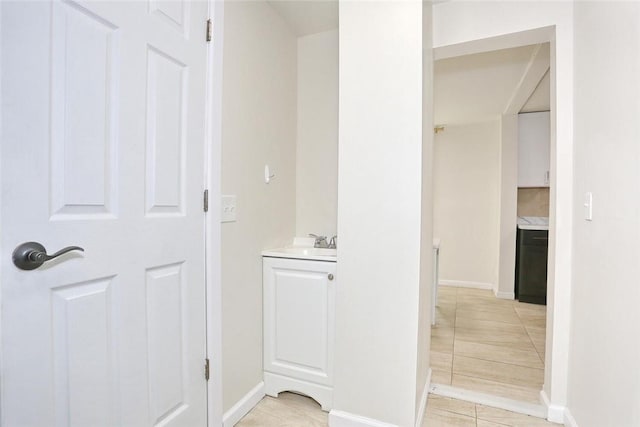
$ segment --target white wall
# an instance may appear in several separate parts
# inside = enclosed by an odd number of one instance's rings
[[[340,1],[339,6],[339,128],[338,231],[340,238],[338,266],[339,286],[337,290],[334,410],[330,417],[331,426],[348,425],[341,413],[354,414],[401,426],[415,425],[418,340],[421,224],[422,134],[422,1],[391,2]]]
[[[640,4],[636,2],[577,2],[575,8],[575,194],[573,201],[576,207],[583,205],[585,192],[593,192],[593,221],[584,221],[584,209],[576,208],[574,216],[574,236],[571,349],[569,368],[569,409],[576,423],[581,427],[600,426],[640,426],[640,374],[637,367],[640,356],[640,341],[637,330],[640,323],[640,262],[640,120],[640,87],[637,82],[640,71]]]
[[[511,1],[454,1],[434,5],[434,49],[441,57],[454,55],[516,46],[551,41],[551,165],[550,228],[548,278],[546,366],[544,392],[550,403],[550,416],[555,420],[562,419],[562,409],[566,404],[572,279],[571,275],[573,200],[573,2]]]
[[[295,233],[296,61],[297,42],[295,37],[281,19],[265,1],[253,2],[229,2],[225,3],[222,121],[222,194],[237,194],[237,222],[222,224],[222,248],[223,408],[227,410],[262,380],[262,262],[260,254],[264,248],[284,245]],[[264,184],[264,166],[267,162],[278,176],[269,184]]]
[[[509,299],[515,298],[515,264],[517,221],[517,199],[518,195],[517,186],[518,162],[518,123],[517,114],[507,114],[501,116],[500,165],[500,194],[499,198],[500,208],[499,220],[498,263],[498,282],[494,289],[497,296]]]
[[[338,29],[298,38],[297,129],[296,176],[296,236],[305,236],[311,233],[332,237],[337,231],[337,190],[338,168]]]
[[[444,281],[484,283],[492,288],[497,284],[500,198],[500,151],[501,131],[500,120],[464,125],[446,126],[444,131],[435,135],[434,152],[434,219],[433,232],[435,236],[441,239],[440,262],[440,279]]]

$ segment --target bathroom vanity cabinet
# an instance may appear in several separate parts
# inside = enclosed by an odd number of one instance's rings
[[[321,404],[323,410],[327,411],[331,409],[333,392],[333,367],[335,312],[336,262],[329,261],[263,256],[264,362],[264,381],[266,394],[274,397],[283,391],[300,392],[313,398]]]

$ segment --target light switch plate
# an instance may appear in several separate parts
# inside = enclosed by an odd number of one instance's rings
[[[585,220],[588,221],[592,221],[593,219],[593,197],[591,192],[587,192],[585,193],[584,210]]]
[[[236,195],[222,195],[221,210],[221,222],[236,222]]]

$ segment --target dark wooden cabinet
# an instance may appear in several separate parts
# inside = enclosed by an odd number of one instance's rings
[[[546,304],[547,284],[548,233],[548,230],[528,230],[518,228],[517,239],[516,266],[516,284],[515,291],[517,299],[522,302],[540,304]]]

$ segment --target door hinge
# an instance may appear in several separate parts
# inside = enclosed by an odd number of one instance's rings
[[[206,358],[205,361],[204,374],[205,372],[205,379],[208,381],[210,378],[210,362],[208,358]]]
[[[213,31],[213,27],[212,20],[210,19],[207,20],[206,29],[206,41],[209,42],[212,40]]]
[[[209,196],[208,189],[206,189],[205,191],[204,189],[203,202],[203,206],[204,212],[208,212],[209,206]]]

